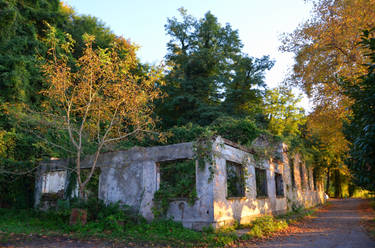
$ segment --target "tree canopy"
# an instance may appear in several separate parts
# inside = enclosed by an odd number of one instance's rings
[[[241,52],[242,46],[237,30],[233,30],[229,24],[222,26],[211,12],[207,12],[203,18],[199,20],[188,14],[186,10],[181,7],[180,11],[182,22],[175,18],[168,19],[165,29],[172,39],[167,43],[168,50],[166,61],[169,68],[166,73],[166,86],[162,88],[168,95],[158,111],[166,126],[179,125],[194,122],[204,126],[209,124],[227,111],[242,114],[248,110],[251,102],[261,101],[260,90],[254,86],[265,87],[263,79],[264,71],[270,69],[273,63],[267,56],[257,60]]]
[[[293,32],[289,34],[284,34],[282,40],[283,44],[281,48],[282,51],[294,53],[295,57],[295,63],[289,81],[294,84],[301,87],[306,93],[314,98],[316,104],[339,107],[346,104],[345,98],[338,82],[343,78],[351,80],[355,80],[360,76],[365,75],[367,71],[365,64],[370,60],[360,52],[359,45],[362,31],[371,29],[375,24],[375,0],[358,0],[354,1],[346,0],[311,0],[314,6],[312,16],[309,20],[302,24]]]

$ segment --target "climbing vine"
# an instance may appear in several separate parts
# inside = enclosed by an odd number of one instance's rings
[[[195,169],[195,160],[188,159],[190,160],[178,160],[167,162],[159,163],[160,177],[160,186],[158,191],[154,195],[154,203],[153,212],[155,217],[160,217],[165,216],[168,210],[170,202],[179,198],[182,198],[188,202],[188,204],[193,205],[197,198],[196,188]]]
[[[215,161],[213,151],[213,144],[214,132],[209,130],[207,130],[201,134],[200,138],[193,143],[193,159],[197,161],[199,169],[203,170],[205,169],[205,165],[208,164],[209,165],[208,169],[210,173],[209,179],[209,183],[213,179],[215,172]]]

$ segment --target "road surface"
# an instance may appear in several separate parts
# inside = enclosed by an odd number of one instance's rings
[[[285,233],[285,234],[268,241],[261,241],[253,243],[242,243],[241,247],[260,248],[355,248],[375,248],[375,241],[371,240],[363,228],[360,224],[362,218],[364,217],[361,211],[367,200],[355,199],[332,199],[328,208],[321,209],[311,220],[304,221],[289,229],[289,233]]]

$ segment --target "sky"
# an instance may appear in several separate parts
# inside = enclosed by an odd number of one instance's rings
[[[179,17],[178,8],[183,7],[192,15],[198,18],[202,18],[206,12],[211,11],[222,25],[228,23],[235,29],[239,31],[240,38],[244,45],[243,52],[254,57],[260,57],[267,54],[276,61],[275,66],[267,72],[265,81],[270,88],[278,86],[285,78],[293,63],[293,54],[279,52],[280,34],[291,32],[310,17],[311,5],[303,0],[201,0],[83,0],[62,0],[75,10],[77,14],[91,15],[98,18],[117,35],[130,40],[140,46],[138,56],[143,63],[159,64],[167,53],[166,45],[169,40],[164,28],[168,18]],[[301,105],[308,111],[312,108],[305,96]]]

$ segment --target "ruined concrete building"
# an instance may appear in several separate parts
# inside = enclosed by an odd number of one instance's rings
[[[200,166],[195,161],[195,177],[196,199],[193,204],[182,198],[170,199],[170,204],[166,216],[180,222],[186,227],[200,230],[207,225],[215,228],[234,223],[247,223],[259,215],[284,213],[296,206],[310,207],[325,202],[322,182],[316,179],[312,169],[305,166],[297,154],[291,160],[288,155],[287,146],[283,144],[279,144],[272,157],[259,157],[251,150],[217,136],[210,145],[212,149],[209,154],[210,158],[205,158],[205,166]],[[148,220],[152,220],[154,216],[154,195],[161,185],[160,167],[164,162],[190,160],[194,161],[196,148],[193,142],[170,145],[141,148],[137,147],[124,151],[109,152],[102,154],[98,162],[100,172],[98,190],[98,197],[107,203],[119,201],[123,204],[129,205]],[[37,177],[35,199],[36,205],[41,204],[42,194],[56,194],[66,191],[68,174],[65,168],[69,165],[67,160],[50,160],[42,165]],[[83,168],[90,168],[90,158],[81,162]]]

